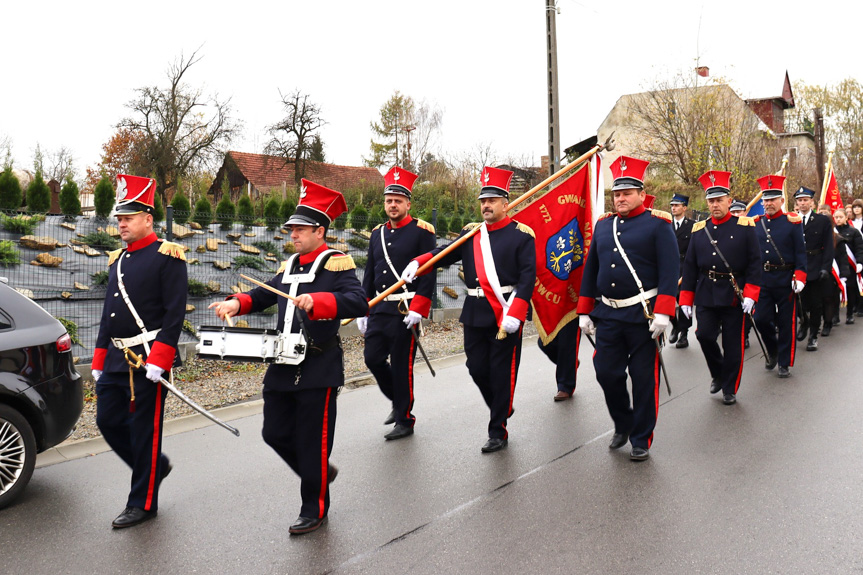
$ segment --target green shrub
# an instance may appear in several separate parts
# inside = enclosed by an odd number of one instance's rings
[[[281,205],[281,223],[286,222],[295,213],[297,205],[290,197],[284,199]]]
[[[8,166],[0,175],[0,210],[12,211],[20,208],[22,201],[22,192],[20,183],[12,171],[11,166]]]
[[[10,232],[25,235],[31,235],[40,222],[44,221],[44,217],[38,216],[30,216],[22,215],[13,217],[2,215],[2,224],[4,229]]]
[[[234,258],[233,260],[235,267],[247,267],[261,271],[271,271],[266,261],[260,257],[247,255],[241,255]]]
[[[350,218],[350,223],[351,227],[358,230],[360,229],[364,229],[369,219],[368,213],[362,204],[357,204],[351,213]]]
[[[111,250],[117,249],[121,247],[121,242],[104,231],[95,231],[80,238],[81,242],[94,248],[99,248]]]
[[[448,230],[448,222],[447,218],[443,215],[439,213],[437,217],[437,224],[435,228],[438,236],[443,237],[445,236]]]
[[[51,204],[50,189],[43,179],[41,172],[37,171],[34,178],[27,187],[26,194],[27,206],[29,211],[35,213],[47,213]]]
[[[14,242],[9,240],[0,241],[0,265],[5,267],[17,265],[20,263],[20,258],[19,253]]]
[[[73,321],[67,319],[63,317],[55,317],[63,326],[69,335],[71,340],[74,344],[83,345],[78,335],[78,325]]]
[[[281,217],[280,211],[282,203],[275,197],[271,197],[266,203],[264,209],[264,216],[266,221],[267,229],[271,231],[275,230],[280,224],[287,220],[287,218],[283,219]]]
[[[239,198],[237,205],[237,220],[242,224],[244,228],[250,228],[254,222],[255,218],[254,208],[248,195],[244,194]]]
[[[275,254],[278,253],[279,248],[274,242],[267,240],[259,240],[251,244],[266,253],[271,253]]]
[[[195,279],[189,278],[188,281],[188,294],[194,297],[202,297],[206,296],[210,294],[210,290],[206,284]]]
[[[173,211],[173,220],[182,225],[187,223],[191,215],[191,206],[189,200],[182,192],[178,192],[173,198],[171,204]]]
[[[109,277],[109,272],[106,270],[102,270],[90,275],[93,285],[107,285]]]
[[[184,319],[183,323],[182,330],[191,334],[195,337],[198,337],[198,333],[189,319]]]
[[[154,199],[154,209],[153,216],[154,222],[159,222],[165,220],[165,213],[162,201],[160,196],[157,192]]]
[[[216,218],[219,223],[222,230],[231,230],[236,216],[236,209],[234,204],[226,193],[216,206]]]
[[[342,230],[347,227],[348,217],[348,212],[344,212],[335,219],[332,225],[333,229]]]
[[[379,225],[387,221],[387,217],[384,211],[383,205],[376,210],[373,209],[369,217],[368,222],[366,226],[368,230],[372,230]]]
[[[103,177],[97,184],[94,190],[94,206],[97,217],[107,219],[114,205],[115,197],[115,192],[110,178]]]
[[[368,248],[369,242],[364,239],[360,237],[349,237],[346,241],[349,245],[353,247],[358,249],[365,250]]]
[[[81,206],[79,196],[79,190],[77,185],[69,176],[60,190],[59,201],[61,212],[65,215],[67,219],[72,219],[81,213]]]
[[[195,210],[193,220],[206,230],[212,221],[212,206],[208,199],[202,197],[202,198],[197,201],[195,205]]]
[[[450,232],[454,232],[456,233],[460,232],[464,225],[461,217],[456,213],[449,222],[448,228]]]
[[[353,259],[355,263],[358,268],[365,268],[365,267],[367,263],[367,256],[354,256]]]

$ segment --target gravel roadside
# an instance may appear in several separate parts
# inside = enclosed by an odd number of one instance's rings
[[[213,409],[259,398],[261,393],[261,383],[268,364],[230,362],[203,360],[194,357],[187,360],[184,366],[174,371],[174,383],[182,392],[206,409]],[[427,324],[422,341],[423,346],[430,360],[463,352],[463,335],[462,326],[456,319],[442,322]],[[93,381],[86,381],[85,386],[85,406],[76,429],[67,441],[92,438],[100,435],[95,422],[96,412],[96,399]],[[362,336],[343,339],[345,370],[345,378],[350,379],[369,374],[364,363]],[[166,402],[165,419],[169,420],[195,413],[192,409],[175,397]],[[370,384],[374,381],[370,376],[348,384],[348,388]],[[527,336],[537,333],[534,325],[528,321],[523,334]],[[416,362],[423,362],[419,354]]]

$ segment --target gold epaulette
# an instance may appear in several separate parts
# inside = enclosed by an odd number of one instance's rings
[[[433,234],[437,233],[433,225],[421,219],[417,218],[416,221],[418,227],[427,231]]]
[[[704,220],[697,222],[694,224],[692,229],[693,233],[698,231],[702,229],[706,226],[707,220]]]
[[[282,273],[286,270],[288,261],[287,260],[283,260],[280,265],[276,273],[278,273],[276,274]]]
[[[109,261],[108,259],[108,267],[110,267],[119,257],[123,250],[122,249],[119,249],[108,252]]]
[[[172,242],[162,241],[158,251],[159,253],[173,257],[186,262],[185,249],[182,245]]]
[[[476,222],[472,222],[467,224],[463,227],[463,231],[470,231],[481,225],[481,224]]]
[[[375,231],[385,224],[381,223],[374,227],[372,231]]]
[[[597,221],[602,220],[615,215],[614,212],[607,212],[600,216]]]
[[[752,217],[744,216],[739,216],[738,219],[738,225],[745,226],[755,226],[755,222],[754,222]]]
[[[670,213],[665,211],[654,209],[650,209],[652,216],[664,219],[671,223],[672,217]]]
[[[356,269],[356,264],[350,255],[344,254],[333,254],[327,261],[324,267],[327,270],[337,272]]]
[[[795,212],[789,212],[785,215],[787,215],[787,220],[792,223],[797,224],[803,223],[802,222],[802,217],[798,214]]]
[[[527,234],[534,238],[536,237],[534,231],[528,226],[520,222],[517,222],[517,226],[516,226],[518,230]]]

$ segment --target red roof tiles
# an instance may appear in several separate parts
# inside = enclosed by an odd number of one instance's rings
[[[282,157],[233,151],[228,151],[225,162],[230,157],[246,180],[259,190],[269,188],[281,188],[285,182],[288,187],[293,187],[295,182],[295,174],[293,162],[288,162]],[[307,161],[306,166],[305,178],[326,187],[340,191],[366,182],[384,188],[384,178],[377,169],[369,167],[354,167]]]

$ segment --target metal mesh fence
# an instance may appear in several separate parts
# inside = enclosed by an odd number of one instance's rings
[[[106,288],[108,252],[124,246],[119,239],[116,220],[82,216],[67,220],[62,216],[48,216],[36,221],[14,214],[3,214],[0,232],[0,276],[7,278],[10,286],[29,296],[55,317],[66,320],[81,342],[75,344],[73,352],[80,362],[87,362],[92,358]],[[207,306],[239,290],[244,291],[254,286],[239,276],[244,274],[262,281],[272,277],[292,246],[289,235],[278,228],[270,230],[257,219],[237,217],[232,225],[210,224],[207,229],[192,229],[193,224],[172,224],[169,232],[165,220],[156,225],[158,235],[187,247],[189,286],[187,319],[189,328],[217,324],[217,319]],[[352,228],[328,230],[329,247],[348,252],[357,263],[357,275],[362,282],[370,234],[364,221],[357,219]],[[458,277],[458,266],[438,270],[434,308],[461,308],[465,293],[463,281]],[[252,328],[275,328],[275,313],[273,309],[243,317]],[[194,332],[184,329],[180,341],[196,341]],[[454,235],[439,234],[438,245],[446,245]],[[185,214],[175,213],[182,220]]]

